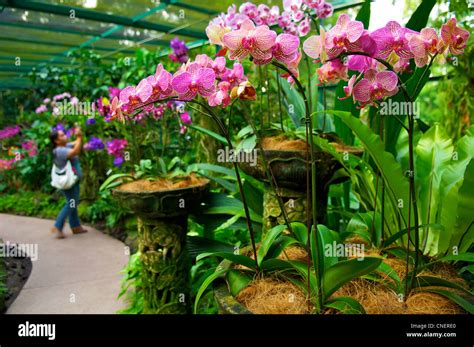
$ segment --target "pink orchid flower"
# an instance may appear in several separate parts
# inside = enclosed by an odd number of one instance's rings
[[[221,76],[226,70],[226,61],[225,57],[218,57],[213,60],[213,62],[211,59],[210,65],[209,67],[213,69],[216,75],[217,76]]]
[[[415,34],[411,33],[405,34],[408,40],[408,44],[410,49],[414,56],[415,63],[417,67],[421,67],[425,66],[428,62],[429,55],[436,54],[438,51],[439,39],[437,34],[435,30],[431,28],[423,28],[420,32],[420,34]]]
[[[224,73],[223,73],[221,77],[222,81],[224,81],[229,82],[232,87],[236,85],[238,85],[242,82],[247,80],[247,79],[244,75],[244,71],[243,66],[239,63],[235,63],[232,69],[226,69]]]
[[[191,63],[184,72],[179,72],[172,78],[172,85],[174,89],[179,95],[180,98],[184,100],[192,100],[198,93],[204,97],[208,97],[214,93],[215,87],[214,83],[216,78],[214,71],[210,68],[203,68],[199,63]]]
[[[122,111],[122,104],[119,100],[117,96],[116,95],[112,101],[110,111],[110,120],[118,119],[119,121],[124,122],[125,120],[125,118]]]
[[[280,34],[276,39],[275,44],[272,49],[273,53],[273,57],[278,60],[285,64],[288,64],[297,58],[300,41],[298,37],[293,35],[287,34]]]
[[[326,41],[326,47],[330,56],[335,57],[343,52],[348,51],[354,51],[351,44],[355,43],[362,35],[364,32],[364,27],[362,22],[358,21],[352,21],[348,14],[342,14],[338,19],[336,25],[332,29],[327,32]]]
[[[138,104],[146,102],[152,94],[153,89],[147,79],[143,79],[138,85],[137,87],[129,86],[123,89],[120,93],[120,101],[123,105],[127,105],[132,111]]]
[[[272,31],[265,25],[256,27],[250,19],[246,19],[242,24],[239,30],[233,31],[225,34],[223,38],[223,42],[229,51],[229,58],[233,60],[242,60],[249,54],[255,59],[259,61],[266,61],[272,57],[271,49],[275,42],[277,36],[276,32]]]
[[[351,96],[353,92],[353,88],[356,81],[357,77],[358,76],[354,75],[349,79],[348,84],[348,85],[343,87],[343,90],[346,96],[342,97],[337,98],[340,100],[344,100],[350,97],[352,97]]]
[[[351,55],[350,57],[349,55],[347,62],[348,68],[349,70],[358,71],[362,73],[363,73],[370,69],[377,69],[377,68],[379,64],[376,60],[370,57],[359,55]]]
[[[342,79],[346,80],[348,79],[347,70],[347,66],[343,64],[340,60],[334,60],[328,62],[321,66],[318,70],[317,68],[318,78],[321,83],[326,83],[330,82],[335,83]]]
[[[207,27],[205,30],[208,38],[211,44],[219,45],[220,46],[224,46],[222,40],[225,34],[231,31],[231,28],[226,26],[222,24],[218,24],[211,22]]]
[[[211,107],[216,107],[214,106],[222,105],[223,107],[227,107],[230,103],[231,99],[230,98],[229,92],[231,89],[231,85],[229,82],[223,81],[218,84],[218,86],[217,91],[212,95],[208,98],[208,102]]]
[[[152,86],[152,99],[161,99],[166,98],[172,95],[173,91],[171,84],[172,75],[167,71],[163,68],[162,64],[158,64],[155,74],[147,78],[148,83]]]
[[[391,71],[384,71],[378,72],[375,70],[369,70],[364,74],[364,78],[354,86],[353,91],[354,99],[359,102],[364,106],[367,104],[374,104],[374,101],[380,100],[388,96],[395,95],[398,91],[398,79],[396,74]]]
[[[325,61],[327,57],[326,55],[326,34],[323,28],[321,28],[320,35],[313,35],[306,39],[303,45],[303,50],[310,58],[317,59],[321,58],[321,61]]]
[[[371,38],[375,41],[377,48],[376,57],[387,59],[393,51],[398,57],[404,59],[409,59],[413,58],[413,54],[410,49],[406,35],[407,33],[416,34],[418,33],[403,27],[395,21],[390,21],[382,28],[375,31],[371,34]]]
[[[449,47],[449,51],[454,55],[458,55],[463,53],[467,42],[470,35],[468,31],[457,27],[457,22],[455,18],[451,18],[446,24],[442,25],[441,32],[441,37],[445,45]]]

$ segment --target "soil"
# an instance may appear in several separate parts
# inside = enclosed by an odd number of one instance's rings
[[[168,179],[160,178],[155,180],[143,179],[126,183],[121,185],[116,189],[129,192],[160,191],[174,190],[176,189],[187,188],[204,185],[209,180],[202,178],[200,178],[193,174],[185,177],[177,177],[172,179]]]
[[[270,137],[264,137],[261,143],[263,149],[268,150],[293,151],[305,151],[308,146],[304,140],[300,139],[296,139],[288,138],[285,134],[281,134],[276,136]],[[363,152],[361,148],[349,146],[336,142],[330,142],[330,144],[334,146],[336,150],[340,153],[346,152],[354,154],[359,154]]]
[[[364,308],[367,314],[464,314],[464,310],[451,301],[444,297],[433,293],[417,292],[413,291],[405,302],[399,299],[396,293],[383,285],[362,279],[356,279],[344,285],[335,292],[332,297],[349,296],[360,302]],[[300,288],[289,282],[274,276],[255,279],[245,288],[239,294],[235,299],[255,314],[306,314],[310,313],[304,292]],[[442,278],[468,288],[467,284],[457,273],[453,267],[447,264],[441,264],[430,270],[423,270],[420,274]],[[290,246],[278,257],[281,259],[308,262],[306,252],[303,248]],[[383,261],[392,267],[402,280],[406,272],[405,262],[396,258],[388,258]],[[331,309],[323,311],[326,314],[338,314],[336,310]],[[376,254],[375,250],[366,254]],[[453,290],[448,288],[442,288],[446,290]]]
[[[25,255],[20,255],[18,251],[13,252],[12,248],[16,246],[11,244],[7,245],[3,244],[2,247],[8,247],[10,250],[5,250],[5,254],[17,254],[17,257],[3,257],[0,261],[4,261],[4,265],[7,273],[6,282],[7,291],[4,296],[4,298],[2,298],[0,293],[0,313],[4,313],[10,306],[19,294],[26,282],[32,270],[32,263],[30,258]]]

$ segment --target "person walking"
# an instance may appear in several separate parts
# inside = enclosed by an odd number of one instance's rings
[[[68,143],[68,138],[62,130],[53,130],[50,135],[50,140],[53,147],[53,161],[57,168],[62,169],[66,166],[68,160],[70,161],[74,172],[78,177],[77,182],[71,188],[61,191],[66,199],[66,203],[60,212],[52,229],[52,233],[56,233],[56,238],[61,239],[65,238],[63,228],[66,221],[69,217],[69,224],[73,234],[80,234],[88,231],[81,226],[79,218],[78,211],[80,188],[80,180],[82,173],[78,156],[81,150],[82,144],[82,133],[80,128],[76,126],[75,134],[77,139]]]

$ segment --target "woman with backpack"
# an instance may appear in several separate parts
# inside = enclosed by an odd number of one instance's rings
[[[68,138],[62,130],[53,130],[50,135],[50,140],[53,146],[53,186],[62,187],[54,184],[55,178],[60,177],[54,175],[63,175],[70,174],[74,179],[72,186],[61,189],[66,199],[66,202],[55,222],[52,232],[57,234],[56,238],[61,239],[65,238],[63,228],[67,218],[69,218],[69,224],[73,234],[78,234],[88,232],[81,226],[79,218],[78,210],[80,187],[79,183],[82,173],[78,156],[81,150],[82,142],[82,134],[81,130],[78,126],[75,131],[76,137],[76,141],[68,142]],[[72,172],[68,173],[67,171],[69,164],[72,168]],[[54,172],[56,169],[60,173]]]

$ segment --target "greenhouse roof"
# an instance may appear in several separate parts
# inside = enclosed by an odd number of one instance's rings
[[[213,1],[207,0],[198,2],[194,0],[63,0],[59,1],[45,0],[30,1],[14,0],[0,0],[0,89],[28,88],[30,83],[25,74],[44,64],[63,66],[76,66],[69,53],[82,48],[87,48],[100,55],[104,61],[112,62],[121,54],[134,54],[136,48],[141,47],[154,51],[158,50],[168,54],[169,42],[173,37],[178,36],[191,48],[205,44],[207,40],[205,29],[210,19],[221,12],[225,12],[232,3],[239,5],[247,0],[223,0]],[[360,5],[364,1],[344,0],[331,1],[336,11]],[[264,3],[268,5],[281,5],[281,0],[258,0],[254,3]]]

